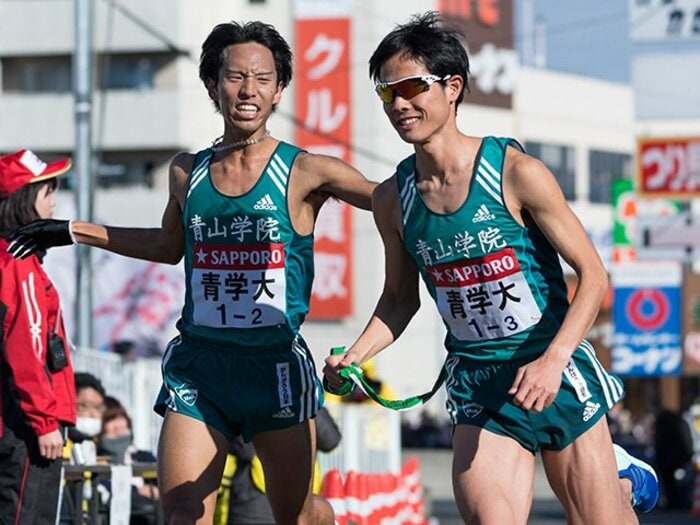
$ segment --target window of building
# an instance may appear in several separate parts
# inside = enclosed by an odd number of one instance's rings
[[[614,180],[632,178],[632,158],[629,154],[596,150],[590,150],[589,155],[589,200],[593,203],[601,203],[610,204],[611,200],[611,185]]]
[[[99,60],[99,81],[100,89],[122,89],[149,90],[154,88],[156,84],[156,75],[170,60],[170,55],[146,54],[121,54],[101,56]]]
[[[542,161],[553,174],[561,188],[566,200],[571,201],[575,200],[576,196],[575,187],[575,156],[573,147],[553,144],[534,142],[526,142],[525,145],[526,152]]]
[[[111,152],[107,151],[99,155],[99,166],[97,173],[96,186],[102,188],[138,186],[152,188],[156,183],[157,172],[167,166],[172,156],[172,152],[157,151],[143,152]]]
[[[130,152],[105,152],[101,154],[98,150],[95,154],[98,166],[94,183],[95,188],[122,188],[137,186],[152,188],[156,186],[158,173],[167,177],[167,167],[174,152],[164,151]],[[77,172],[74,165],[72,169],[58,179],[60,189],[71,190],[77,189]],[[41,158],[49,161],[61,157],[54,154],[42,154]],[[62,156],[70,156],[70,152]]]
[[[41,57],[37,56],[25,57],[6,57],[2,59],[2,91],[9,93],[69,93],[72,89],[72,56]],[[100,90],[117,90],[121,89],[142,90],[149,90],[156,87],[157,75],[176,57],[172,54],[168,53],[152,54],[127,54],[103,55],[97,58],[96,84]]]
[[[21,92],[26,93],[66,93],[72,91],[72,69],[70,56],[56,56],[52,57],[6,57],[2,59],[2,92],[13,93]]]

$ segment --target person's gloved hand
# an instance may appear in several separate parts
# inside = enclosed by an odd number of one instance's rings
[[[20,227],[13,231],[8,238],[10,244],[7,251],[16,258],[23,259],[37,252],[46,250],[51,247],[69,245],[73,244],[74,242],[70,229],[70,221],[66,220],[42,219],[30,223]]]

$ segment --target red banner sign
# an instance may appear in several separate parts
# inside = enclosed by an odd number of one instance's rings
[[[296,21],[295,71],[296,113],[300,121],[296,127],[295,141],[298,146],[314,153],[322,153],[340,158],[351,163],[351,153],[347,146],[351,140],[350,59],[350,17],[332,13],[325,19],[317,8],[312,19],[302,14]],[[344,203],[329,199],[324,205],[318,218],[315,233],[315,278],[313,286],[309,319],[339,320],[352,314],[352,216],[350,207]]]
[[[668,196],[678,198],[693,198],[700,197],[700,137],[656,138],[640,139],[638,143],[638,155],[637,159],[638,167],[639,191],[642,195],[651,196]]]

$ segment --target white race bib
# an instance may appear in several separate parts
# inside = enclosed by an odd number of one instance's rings
[[[440,314],[448,325],[454,337],[464,341],[481,341],[509,336],[523,331],[537,323],[541,318],[542,314],[534,298],[514,252],[511,248],[507,248],[481,257],[441,264],[426,269],[435,287],[437,303]]]
[[[285,323],[286,303],[285,253],[283,244],[231,245],[196,243],[194,247],[191,282],[192,297],[194,306],[193,319],[197,325],[218,328],[253,328],[274,326]]]

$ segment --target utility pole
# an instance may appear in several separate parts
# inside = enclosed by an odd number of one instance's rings
[[[75,0],[75,49],[73,57],[74,85],[75,145],[74,156],[77,180],[76,189],[76,206],[78,219],[84,221],[93,221],[93,176],[94,170],[92,144],[92,80],[93,0]],[[92,272],[90,247],[79,243],[78,248],[76,275],[77,286],[76,293],[77,347],[88,348],[92,347]]]

